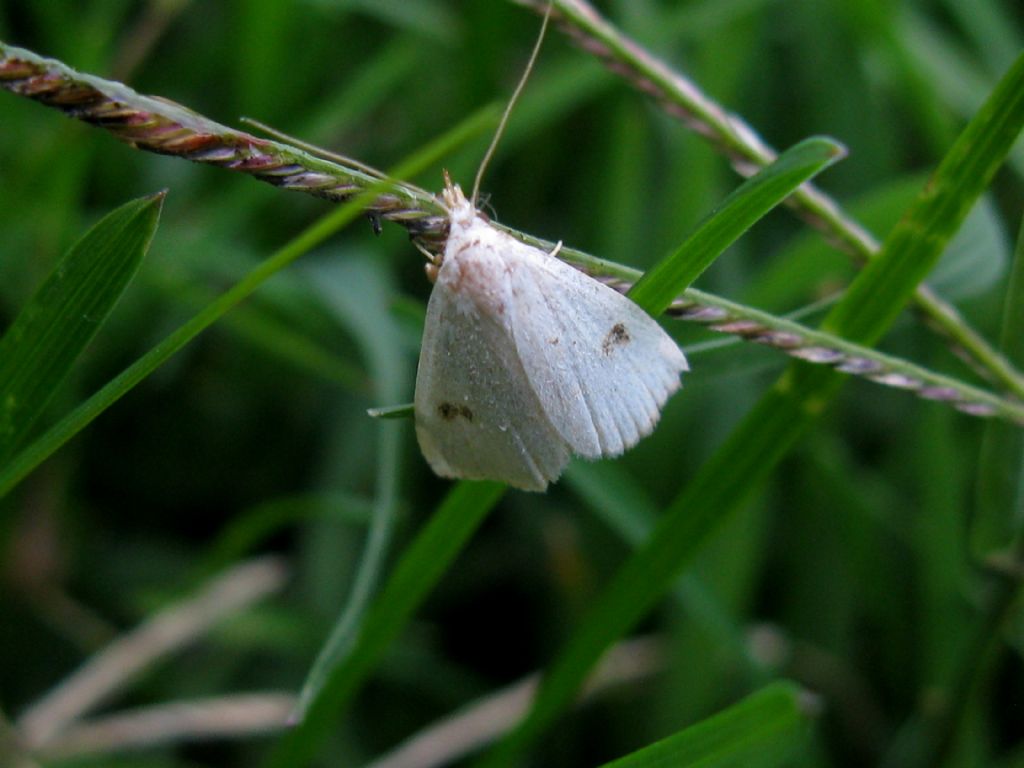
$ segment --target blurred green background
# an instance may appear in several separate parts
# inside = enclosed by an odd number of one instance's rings
[[[373,499],[392,496],[399,508],[398,554],[451,485],[432,476],[417,450],[410,422],[371,421],[365,408],[410,401],[428,285],[420,256],[399,226],[386,225],[378,238],[362,220],[291,268],[150,377],[0,502],[0,709],[11,719],[112,638],[220,569],[258,552],[282,553],[292,569],[288,589],[145,674],[111,709],[240,691],[297,690],[346,599],[362,549]],[[820,423],[703,553],[675,595],[641,629],[665,637],[669,655],[660,674],[612,691],[567,718],[534,752],[537,765],[596,766],[712,714],[775,676],[788,676],[820,694],[826,708],[810,745],[792,764],[813,766],[894,765],[923,717],[946,704],[971,649],[983,587],[969,551],[969,528],[977,503],[983,422],[882,386],[852,380]],[[245,115],[383,169],[393,165],[488,102],[505,103],[540,26],[536,14],[498,0],[232,0],[228,2],[0,1],[0,39],[183,104],[230,126]],[[847,144],[851,155],[820,182],[882,237],[1022,46],[1024,7],[1008,0],[620,0],[598,4],[613,22],[782,149],[811,134],[827,134]],[[359,765],[472,699],[546,665],[630,547],[613,523],[618,514],[664,507],[788,362],[783,355],[665,321],[689,355],[692,369],[655,434],[619,461],[575,465],[547,495],[508,493],[338,725],[321,765]],[[61,255],[96,219],[131,198],[168,188],[160,229],[138,276],[50,409],[51,424],[331,206],[223,171],[136,152],[101,132],[7,93],[0,94],[0,323],[7,325]],[[498,221],[642,269],[669,251],[739,180],[711,147],[553,30],[483,187]],[[775,312],[789,312],[835,292],[854,274],[848,261],[782,210],[760,224],[701,278],[698,287]],[[988,339],[997,338],[1007,274],[1024,201],[1024,152],[1017,150],[932,281]],[[1024,766],[1024,623],[1018,616],[977,678],[944,759],[947,765]],[[268,752],[272,737],[160,748],[76,765],[249,766]],[[884,343],[885,350],[973,382],[971,372],[909,313]],[[468,186],[489,138],[484,134],[442,164]],[[440,189],[441,166],[412,181]]]

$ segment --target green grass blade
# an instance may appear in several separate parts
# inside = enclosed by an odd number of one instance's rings
[[[770,389],[671,505],[646,543],[618,571],[548,673],[525,720],[481,762],[488,768],[506,765],[570,704],[584,679],[605,650],[639,621],[661,598],[679,572],[691,562],[706,540],[767,476],[828,403],[842,381],[842,375],[830,370],[794,364]],[[824,321],[835,334],[871,343],[883,334],[930,267],[934,265],[955,230],[1007,154],[1024,124],[1024,55],[1004,77],[952,147],[926,187],[884,244],[878,258],[862,271]],[[879,303],[876,296],[883,294],[897,306]]]
[[[645,273],[629,292],[629,297],[653,316],[660,315],[718,256],[761,218],[787,198],[804,183],[845,156],[845,149],[830,138],[813,137],[803,141],[786,151],[773,163],[746,181],[723,201],[676,250]]]
[[[314,662],[300,693],[295,712],[299,720],[336,667],[351,648],[371,599],[375,593],[384,570],[398,516],[401,477],[402,435],[399,423],[378,424],[376,431],[375,493],[370,527],[351,589],[338,619]],[[315,265],[308,273],[311,281],[332,311],[356,339],[370,372],[374,396],[383,400],[395,400],[407,395],[408,384],[412,379],[404,349],[388,312],[391,288],[380,270],[356,261],[342,264]]]
[[[293,768],[306,765],[336,725],[338,714],[383,655],[412,614],[447,570],[464,545],[504,493],[506,485],[490,482],[459,482],[452,490],[421,532],[406,550],[380,595],[371,606],[347,655],[333,668],[311,702],[301,723],[283,737],[268,762],[271,768]]]
[[[993,422],[987,425],[980,450],[975,508],[970,530],[970,545],[975,556],[982,560],[997,552],[1020,546],[1024,529],[1024,430],[1011,424]],[[1024,364],[1024,346],[1020,343],[1024,335],[1024,223],[1018,235],[1015,255],[1004,304],[1001,349],[1014,365]]]
[[[620,465],[612,464],[599,465],[578,461],[571,464],[563,479],[598,519],[634,549],[642,545],[654,527],[659,511],[635,480]],[[712,634],[720,654],[730,654],[737,665],[748,665],[750,659],[746,637],[740,624],[721,601],[712,594],[695,573],[684,573],[675,583],[671,593],[685,612],[706,631]]]
[[[339,492],[332,492],[279,498],[259,504],[236,515],[210,545],[195,569],[195,582],[200,583],[218,572],[251,555],[257,547],[282,530],[310,521],[330,521],[355,527],[366,527],[371,519],[372,502],[368,499]]]
[[[369,389],[365,372],[356,364],[326,349],[324,345],[265,312],[261,312],[247,305],[242,305],[227,317],[228,328],[248,343],[274,356],[303,373],[323,378],[353,392],[364,392]],[[200,300],[198,291],[190,291],[196,298],[196,306],[201,306],[213,298],[204,291]]]
[[[168,336],[11,460],[0,472],[0,498],[38,465],[199,334],[244,300],[275,274],[318,245],[361,214],[366,205],[390,185],[383,181],[367,188],[364,192],[320,219],[252,270],[241,280]],[[497,122],[496,108],[490,105],[471,116],[396,168],[395,178],[409,177],[430,166],[455,148]]]
[[[411,403],[397,404],[399,405],[376,407],[367,409],[367,414],[372,418],[389,420],[392,419],[401,419],[412,418],[414,415],[414,405]]]
[[[871,342],[879,338],[902,310],[907,296],[929,273],[942,251],[935,244],[945,247],[1020,135],[1024,102],[1024,59],[1022,55],[1007,73],[959,138],[919,197],[887,238],[879,257],[868,263],[849,289],[847,296],[826,318],[822,328],[856,341]]]
[[[0,340],[0,462],[6,460],[24,439],[69,372],[74,363],[105,321],[138,269],[156,230],[164,196],[163,192],[124,204],[101,219],[65,254]]]
[[[720,768],[740,766],[751,768],[780,765],[803,745],[810,729],[814,707],[808,705],[807,695],[794,683],[778,682],[765,687],[725,710],[683,730],[676,734],[610,763],[606,763],[603,768]]]

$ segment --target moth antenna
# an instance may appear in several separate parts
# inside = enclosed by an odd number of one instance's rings
[[[505,109],[490,145],[482,160],[477,172],[474,182],[471,199],[474,209],[476,206],[482,177],[488,165],[505,130],[509,116],[523,89],[531,73],[538,56],[552,11],[553,5],[553,0],[549,0],[538,36],[531,54],[524,71]]]

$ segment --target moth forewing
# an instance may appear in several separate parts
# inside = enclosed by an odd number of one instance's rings
[[[687,368],[685,358],[661,327],[633,302],[607,286],[539,250],[532,248],[532,269],[515,271],[512,281],[522,296],[532,298],[518,301],[515,308],[522,314],[515,326],[518,352],[550,419],[577,454],[590,458],[617,456],[653,430],[667,397],[679,387],[679,373]]]
[[[542,490],[561,474],[570,457],[569,445],[552,426],[520,362],[513,337],[510,310],[515,302],[505,260],[493,241],[493,234],[500,234],[476,216],[459,218],[456,212],[452,219],[451,233],[429,302],[416,384],[415,405],[417,438],[430,466],[441,476],[476,479],[498,479],[525,490]]]

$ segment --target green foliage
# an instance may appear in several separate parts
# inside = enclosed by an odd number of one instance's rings
[[[269,762],[269,766],[289,766],[306,764],[332,730],[341,710],[386,651],[397,635],[439,580],[451,566],[462,548],[505,492],[502,484],[490,482],[459,482],[453,489],[428,522],[425,528],[405,551],[390,578],[359,628],[341,639],[339,651],[340,662],[324,670],[322,679],[312,679],[308,700],[300,701],[302,722],[280,742]]]
[[[844,148],[827,139],[813,138],[804,141],[781,155],[776,161],[731,193],[713,213],[670,255],[660,261],[637,281],[629,293],[630,298],[654,316],[660,315],[719,256],[757,221],[789,197],[800,186],[844,156]]]
[[[1024,537],[1024,430],[994,423],[986,426],[981,446],[978,471],[978,491],[971,523],[971,545],[981,561],[997,553],[1013,557],[1013,550],[1020,551]],[[1017,365],[1024,365],[1024,346],[1019,342],[1024,335],[1024,228],[1018,236],[1013,268],[1008,280],[1003,310],[1003,321],[1000,335],[1002,351]]]
[[[760,690],[720,713],[635,753],[606,764],[604,768],[686,768],[699,766],[703,768],[726,768],[730,766],[768,767],[784,764],[805,741],[809,730],[811,706],[797,685],[779,682]]]
[[[163,199],[162,193],[151,198],[133,201],[110,213],[79,240],[60,261],[0,339],[0,462],[7,460],[24,438],[63,382],[75,361],[102,326],[140,265],[155,232]]]
[[[760,400],[730,437],[680,493],[643,546],[619,570],[551,670],[531,713],[485,765],[501,765],[544,729],[567,704],[603,651],[617,638],[628,632],[662,595],[673,577],[691,560],[707,538],[747,499],[828,403],[842,380],[835,371],[793,365]],[[886,241],[879,256],[863,269],[822,324],[839,335],[870,342],[882,335],[929,266],[934,264],[986,181],[1003,160],[1024,125],[1024,60],[1022,56],[962,135],[918,199]],[[880,303],[880,293],[889,300]]]
[[[212,745],[172,736],[135,752],[63,753],[52,743],[35,754],[43,765],[253,766],[364,765],[533,671],[546,672],[530,714],[507,708],[496,733],[475,725],[454,739],[486,764],[623,765],[975,766],[1019,763],[1023,635],[1019,594],[1024,488],[1022,429],[955,410],[664,317],[693,367],[653,435],[618,461],[575,464],[546,496],[434,479],[417,452],[411,422],[387,408],[410,399],[428,284],[404,230],[386,223],[379,238],[359,222],[359,203],[338,208],[224,171],[142,153],[26,100],[0,92],[0,388],[24,406],[10,423],[0,468],[0,764],[26,749],[7,737],[25,711],[111,640],[222,572],[263,551],[283,554],[292,575],[287,589],[153,665],[106,704],[106,712],[252,692],[302,692],[303,723],[279,733],[237,735]],[[676,2],[601,3],[612,24],[789,153],[745,185],[730,169],[739,130],[725,145],[730,162],[682,121],[553,29],[484,185],[488,214],[502,225],[607,259],[620,277],[651,270],[632,295],[657,313],[686,285],[822,329],[821,344],[842,337],[983,389],[1002,390],[961,361],[907,304],[923,278],[1019,369],[1024,297],[1024,155],[1020,144],[1022,16],[1007,0],[905,2],[720,0]],[[540,23],[536,14],[496,1],[189,3],[57,2],[0,5],[0,39],[190,107],[228,126],[245,114],[436,191],[444,169],[468,185]],[[834,159],[834,143],[805,136],[833,136],[851,155],[814,180],[886,246],[865,268],[776,203]],[[604,652],[638,627],[659,637],[659,666],[577,698],[582,682]],[[136,273],[161,205],[154,198],[117,206],[162,186],[170,190],[149,255]],[[809,719],[802,690],[812,691],[822,714]]]

